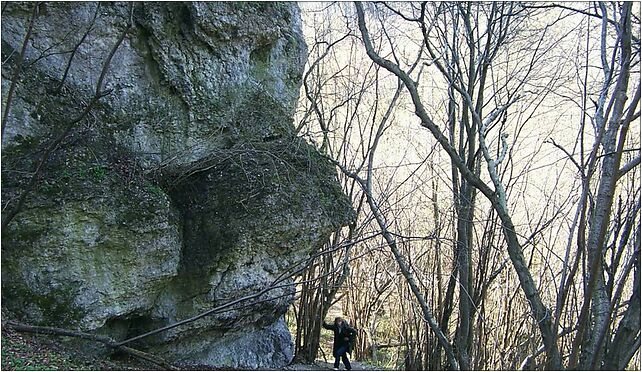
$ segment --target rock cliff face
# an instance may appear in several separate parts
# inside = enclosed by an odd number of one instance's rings
[[[4,112],[15,69],[20,66],[2,142],[2,182],[3,218],[15,205],[48,145],[68,128],[72,128],[44,163],[36,186],[21,211],[2,234],[2,307],[27,322],[95,331],[121,340],[191,317],[230,301],[260,292],[293,270],[337,228],[352,219],[352,211],[335,178],[333,168],[310,146],[294,135],[292,120],[307,49],[301,36],[299,11],[294,3],[47,3],[40,4],[22,64],[19,57],[35,3],[8,3],[2,13],[2,103]],[[279,281],[278,288],[240,305],[142,340],[137,346],[184,364],[239,368],[278,368],[290,362],[293,346],[282,316],[294,297],[290,279]],[[104,88],[109,91],[79,123],[70,126],[90,101],[107,56],[128,23],[132,26],[108,67]]]

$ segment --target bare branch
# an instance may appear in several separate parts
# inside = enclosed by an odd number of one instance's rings
[[[620,168],[618,172],[618,178],[620,178],[626,174],[628,172],[640,164],[641,157],[638,155],[633,159]]]
[[[0,137],[4,138],[4,134],[11,106],[12,100],[19,78],[21,72],[27,46],[31,37],[34,24],[39,14],[40,2],[35,2],[33,6],[33,12],[29,24],[18,59],[14,68],[14,72],[7,96],[7,100],[4,106],[4,111],[2,119]]]
[[[109,94],[111,90],[103,90],[103,84],[110,66],[113,57],[125,38],[132,25],[131,15],[133,11],[133,2],[130,6],[130,17],[128,25],[121,34],[112,48],[104,63],[96,86],[94,95],[81,113],[75,118],[70,121],[62,132],[50,142],[44,151],[37,164],[28,183],[22,191],[13,209],[4,216],[1,225],[1,229],[6,229],[9,224],[22,209],[25,203],[27,198],[35,188],[44,166],[48,161],[50,156],[58,147],[69,134],[76,125],[86,118],[96,103],[103,97]]]

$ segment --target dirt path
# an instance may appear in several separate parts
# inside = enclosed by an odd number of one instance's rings
[[[293,364],[288,366],[284,368],[285,370],[308,371],[318,371],[333,370],[333,363],[327,363],[318,359],[315,364]],[[369,370],[371,371],[376,370],[380,370],[375,367],[358,362],[354,361],[355,362],[351,362],[352,370],[357,371]],[[339,370],[345,371],[345,366],[341,362]]]

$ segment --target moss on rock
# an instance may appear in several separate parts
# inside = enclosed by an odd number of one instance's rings
[[[133,3],[136,24],[115,55],[104,86],[111,91],[70,132],[50,156],[24,208],[2,236],[2,296],[4,306],[24,320],[46,325],[66,325],[122,338],[190,317],[242,295],[254,293],[275,280],[289,265],[302,260],[326,240],[330,233],[353,218],[349,201],[341,191],[332,165],[303,140],[294,136],[292,117],[306,54],[297,6],[292,3],[194,3]],[[50,48],[51,56],[39,59],[37,48],[27,48],[27,63],[11,109],[3,149],[2,197],[14,204],[42,156],[43,150],[85,107],[102,66],[97,56],[106,56],[129,16],[129,3],[103,3],[88,42],[77,50],[63,90],[56,91],[67,62],[64,52],[73,48],[96,11],[97,3],[51,3],[41,14],[33,30],[34,45]],[[219,313],[146,340],[142,345],[188,365],[227,366],[237,368],[277,368],[290,361],[292,345],[281,318],[293,299],[293,286],[284,286],[254,305]],[[30,11],[24,4],[9,4],[2,13],[3,70],[16,67],[5,51],[19,50]],[[5,92],[9,83],[3,71],[2,87]]]

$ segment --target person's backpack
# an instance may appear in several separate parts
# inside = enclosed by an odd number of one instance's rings
[[[348,347],[347,352],[351,354],[351,353],[355,346],[356,342],[356,340],[357,332],[355,328],[351,328],[356,332],[350,334],[348,343]]]

